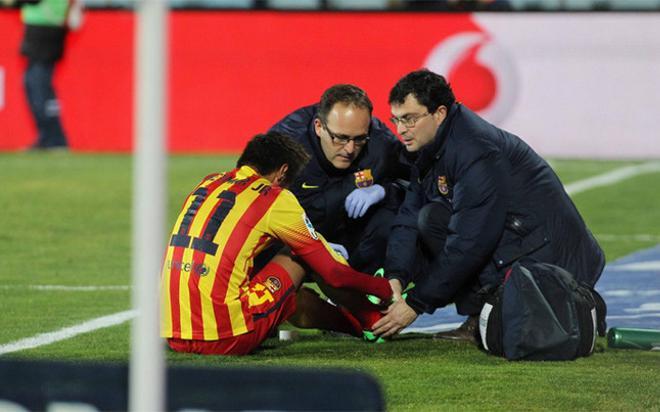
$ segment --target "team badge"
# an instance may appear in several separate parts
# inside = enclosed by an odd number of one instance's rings
[[[372,174],[371,169],[365,169],[354,173],[355,179],[355,183],[356,187],[361,188],[367,187],[373,185],[374,181]]]
[[[439,176],[437,180],[437,184],[440,194],[444,195],[448,195],[449,191],[449,187],[447,183],[447,180],[446,176]]]
[[[302,216],[305,225],[310,235],[313,239],[318,240],[318,236],[310,220],[306,215],[304,212]]]
[[[265,281],[263,284],[271,293],[274,293],[281,288],[282,285],[280,280],[277,277],[273,276],[269,276]]]

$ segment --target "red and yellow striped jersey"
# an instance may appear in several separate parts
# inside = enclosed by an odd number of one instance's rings
[[[253,329],[252,319],[249,315],[247,289],[255,256],[275,239],[279,239],[309,263],[330,285],[350,287],[387,298],[390,293],[389,286],[382,283],[382,279],[368,277],[352,270],[343,258],[331,250],[321,235],[316,233],[296,198],[290,191],[274,186],[250,167],[244,166],[228,173],[208,175],[187,198],[172,231],[162,271],[162,336],[182,339],[213,340],[243,334]]]

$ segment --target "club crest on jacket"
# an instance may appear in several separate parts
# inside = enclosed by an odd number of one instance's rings
[[[361,188],[367,187],[373,185],[374,181],[372,174],[371,169],[364,169],[354,173],[355,179],[355,183],[356,187]]]
[[[437,181],[437,186],[440,193],[441,194],[446,196],[449,192],[449,187],[448,185],[446,176],[442,175],[444,176],[438,176]]]

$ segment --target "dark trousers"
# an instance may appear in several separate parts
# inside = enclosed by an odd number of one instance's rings
[[[396,216],[396,211],[386,207],[379,207],[372,210],[361,219],[357,219],[353,222],[347,224],[346,233],[334,243],[340,243],[344,245],[349,253],[348,263],[355,269],[368,274],[372,274],[384,265],[388,236],[391,230],[392,224]]]
[[[444,249],[449,230],[449,221],[452,213],[450,204],[443,202],[432,202],[421,208],[418,217],[418,230],[419,236],[418,253],[415,274],[426,274],[430,273],[431,265],[435,257]],[[454,298],[454,302],[458,313],[465,316],[477,315],[481,312],[482,302],[478,294],[481,287],[477,274],[475,278],[458,291]]]
[[[39,62],[30,60],[24,78],[24,84],[28,102],[38,131],[37,140],[33,147],[40,148],[66,147],[67,143],[61,123],[60,116],[60,106],[54,91],[52,82],[54,67],[55,63]]]

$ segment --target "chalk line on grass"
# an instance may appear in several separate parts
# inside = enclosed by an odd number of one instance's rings
[[[122,324],[134,318],[138,313],[134,310],[129,310],[89,320],[79,324],[52,332],[44,333],[5,344],[0,345],[0,355],[23,350],[31,349],[50,344],[100,329]]]
[[[611,185],[636,176],[643,174],[660,172],[660,162],[655,161],[615,169],[605,173],[581,180],[565,185],[566,192],[570,195],[574,195],[594,188]]]
[[[90,285],[84,286],[62,285],[0,285],[0,290],[12,290],[25,289],[41,291],[80,291],[85,292],[108,291],[129,291],[132,287],[125,285],[110,285],[98,286]]]

